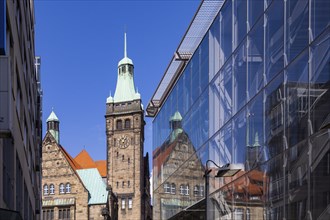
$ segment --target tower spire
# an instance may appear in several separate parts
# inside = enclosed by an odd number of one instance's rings
[[[126,32],[125,30],[124,37],[124,57],[127,57],[127,45],[126,36]]]

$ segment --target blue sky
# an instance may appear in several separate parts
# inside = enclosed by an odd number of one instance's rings
[[[124,33],[126,29],[128,57],[132,59],[135,67],[135,85],[141,94],[143,104],[146,108],[163,74],[192,19],[201,1],[192,0],[188,1],[151,1],[147,1],[73,0],[35,0],[35,8],[36,26],[35,30],[36,50],[36,55],[41,57],[41,70],[43,94],[43,136],[46,131],[46,120],[53,108],[60,121],[60,142],[71,155],[75,157],[84,148],[88,151],[94,160],[106,159],[105,112],[105,104],[111,90],[114,95],[117,77],[117,64],[123,56]],[[152,118],[146,118],[145,137],[145,152],[152,153]]]

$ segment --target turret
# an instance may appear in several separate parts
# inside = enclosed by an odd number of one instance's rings
[[[60,140],[59,135],[59,125],[60,121],[59,120],[54,112],[55,111],[52,111],[48,118],[46,122],[47,122],[47,131],[49,131],[53,136],[58,144],[59,144]]]

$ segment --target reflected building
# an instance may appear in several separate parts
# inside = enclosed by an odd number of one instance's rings
[[[195,149],[190,140],[188,135],[182,128],[182,115],[177,111],[170,119],[170,123],[171,133],[169,137],[162,145],[153,151],[153,175],[155,175],[153,185],[155,190],[153,196],[153,205],[154,213],[153,217],[156,219],[167,219],[175,215],[178,211],[195,203],[203,199],[205,191],[204,186],[204,181],[200,178],[204,173],[204,168],[201,162],[195,153]],[[190,162],[183,164],[186,161]],[[175,176],[171,174],[176,173]]]
[[[209,163],[211,171],[209,180],[207,200],[195,200],[176,209],[164,206],[154,206],[154,213],[168,212],[171,216],[155,215],[155,219],[189,219],[193,212],[200,219],[329,219],[330,189],[330,162],[330,114],[329,110],[330,68],[330,2],[319,0],[294,0],[286,1],[264,0],[257,1],[235,0],[213,1],[205,0],[201,3],[147,108],[147,115],[153,118],[154,180],[154,194],[164,188],[169,180],[178,176],[190,162],[189,158],[195,157],[205,167],[208,160],[214,161],[216,165]],[[181,161],[181,165],[162,178],[158,160],[168,154],[159,147],[168,144],[173,132],[168,126],[168,119],[179,111],[182,117],[181,124],[194,149]],[[227,164],[240,164],[245,168],[232,177],[216,178],[218,167]],[[199,182],[204,182],[203,174],[199,174]],[[200,210],[204,210],[204,214],[198,215]]]

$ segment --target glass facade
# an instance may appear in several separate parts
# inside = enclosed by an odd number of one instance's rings
[[[329,219],[330,189],[330,21],[330,0],[226,0],[203,39],[162,104],[153,121],[153,219],[234,219]],[[214,177],[218,168],[212,163],[205,164],[210,159],[220,166],[227,164],[240,164],[245,168],[232,177]],[[204,172],[207,165],[212,171],[209,175],[209,184],[205,186]],[[208,193],[205,201],[206,186]]]

